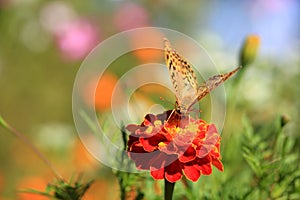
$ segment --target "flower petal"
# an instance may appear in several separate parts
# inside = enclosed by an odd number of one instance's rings
[[[157,156],[159,152],[155,151],[156,152],[146,152],[140,144],[141,143],[135,142],[131,147],[129,150],[131,151],[129,152],[128,153],[129,157],[136,162],[135,163],[135,164],[138,169],[147,170],[151,169],[150,168],[150,160],[154,159],[152,158]]]
[[[150,170],[157,170],[163,168],[164,168],[172,163],[177,160],[177,156],[175,155],[169,155],[164,153],[160,151],[154,151],[157,152],[156,156],[155,156],[150,160],[148,161],[151,163],[151,167]]]
[[[164,135],[160,134],[154,134],[156,135],[146,138],[140,138],[139,140],[145,150],[149,152],[156,150],[158,148],[158,144],[161,142],[165,142],[167,141]]]
[[[212,164],[219,170],[223,172],[224,170],[224,169],[223,165],[221,161],[217,159],[212,159]]]
[[[193,162],[189,164],[184,164],[184,166],[183,170],[186,177],[190,180],[194,182],[198,180],[201,174],[199,168],[196,167],[196,163],[195,165]]]
[[[196,155],[196,150],[191,146],[189,146],[184,152],[182,155],[178,155],[181,157],[179,157],[179,161],[185,163],[189,162],[195,159]]]
[[[174,143],[175,142],[170,142],[169,144],[165,144],[167,145],[158,149],[161,149],[159,150],[167,154],[172,154],[176,153],[177,149],[177,148]]]
[[[130,124],[126,126],[126,128],[129,132],[134,133],[135,133],[136,130],[140,128],[140,126],[134,124]]]
[[[127,143],[128,149],[131,149],[133,144],[137,142],[138,142],[138,137],[133,136],[135,135],[131,135],[130,134],[129,139]]]
[[[163,168],[156,170],[151,170],[151,172],[150,173],[152,177],[156,180],[164,179],[164,173],[165,169]]]
[[[146,126],[153,125],[154,121],[157,119],[155,115],[151,114],[147,114],[145,117],[145,119],[143,123],[141,124]]]
[[[163,114],[158,114],[157,117],[159,120],[163,122],[167,120],[169,115],[171,114],[172,110],[168,110],[168,111],[161,113]]]
[[[182,171],[181,166],[179,160],[177,160],[175,161],[166,167],[165,172],[165,177],[168,181],[173,183],[179,180],[180,178],[181,180],[182,175]]]
[[[212,173],[211,160],[210,156],[207,156],[203,158],[199,158],[197,157],[194,162],[196,163],[195,167],[196,167],[200,170],[201,174],[206,175],[210,175]]]
[[[209,175],[213,172],[212,171],[211,163],[204,163],[206,164],[201,164],[200,166],[200,170],[203,175]]]

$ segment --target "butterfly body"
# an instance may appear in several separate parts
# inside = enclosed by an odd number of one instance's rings
[[[196,76],[191,66],[188,61],[179,54],[173,49],[172,49],[169,41],[165,37],[164,42],[164,47],[166,64],[168,68],[171,79],[175,92],[176,100],[175,107],[175,111],[177,114],[184,115],[188,114],[191,110],[192,106],[195,104],[217,87],[226,80],[238,71],[241,68],[239,67],[232,71],[224,74],[214,75],[216,76],[211,77],[199,86],[197,80]]]

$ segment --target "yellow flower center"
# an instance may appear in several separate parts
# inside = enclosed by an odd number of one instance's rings
[[[162,122],[159,120],[158,120],[154,121],[155,128],[156,127],[158,127],[162,125]]]
[[[145,131],[147,134],[151,134],[153,130],[153,126],[149,126]]]
[[[158,147],[161,148],[165,147],[166,145],[166,143],[164,142],[159,142]]]

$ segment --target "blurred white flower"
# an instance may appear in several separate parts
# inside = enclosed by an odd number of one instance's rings
[[[36,127],[36,133],[37,137],[35,138],[38,144],[43,148],[53,150],[69,149],[74,143],[77,138],[76,132],[73,129],[70,125],[65,124],[57,122],[53,122],[51,123],[47,123],[39,125],[41,126]]]
[[[24,24],[20,33],[20,39],[23,44],[30,50],[34,52],[41,52],[45,51],[48,47],[50,43],[50,39],[48,34],[44,31],[43,32],[42,28],[37,20],[32,20]]]
[[[262,69],[258,69],[261,71],[259,71],[253,67],[247,71],[247,73],[243,80],[240,84],[240,88],[241,96],[247,100],[250,103],[257,109],[264,107],[271,101],[273,88],[272,87],[272,78],[271,74],[266,72],[267,73],[261,72],[264,70]]]
[[[40,18],[41,23],[44,29],[48,31],[53,34],[58,34],[64,31],[68,26],[68,24],[70,24],[75,20],[76,20],[78,16],[74,9],[71,6],[71,5],[63,1],[50,1],[49,3],[45,4],[45,6],[41,9]]]

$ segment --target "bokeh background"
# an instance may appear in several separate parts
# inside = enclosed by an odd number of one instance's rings
[[[0,114],[11,124],[26,135],[47,157],[67,179],[83,171],[85,180],[95,179],[95,182],[84,198],[89,199],[118,199],[118,185],[114,173],[89,155],[81,143],[76,132],[72,116],[72,89],[74,80],[81,63],[85,57],[98,43],[115,34],[128,29],[147,26],[155,26],[173,29],[188,35],[204,46],[217,66],[228,69],[238,65],[238,55],[244,39],[250,34],[259,35],[261,43],[257,58],[245,73],[237,88],[238,108],[229,110],[230,121],[223,135],[225,148],[233,148],[223,152],[234,152],[234,144],[230,144],[229,136],[236,133],[243,128],[239,118],[245,112],[254,124],[263,124],[282,114],[288,115],[291,121],[287,130],[290,136],[299,141],[299,131],[300,89],[299,46],[300,2],[296,0],[210,1],[172,1],[162,0],[128,1],[122,0],[86,1],[0,0]],[[0,127],[0,200],[19,199],[48,199],[37,195],[17,193],[20,188],[33,188],[43,190],[48,182],[53,181],[54,177],[49,168],[23,143],[7,131]],[[136,63],[146,63],[158,58],[163,60],[163,55],[156,52],[146,51],[133,53],[128,59],[122,59],[122,63],[112,68],[100,81],[102,87],[100,96],[96,95],[95,106],[100,115],[109,111],[111,93],[119,77]],[[148,94],[155,95],[155,91],[161,91],[150,87],[145,89],[136,97],[147,101]],[[94,104],[93,100],[87,99],[87,103]],[[222,155],[225,160],[231,156]],[[242,155],[238,155],[242,163]],[[133,40],[131,45],[138,41]]]

